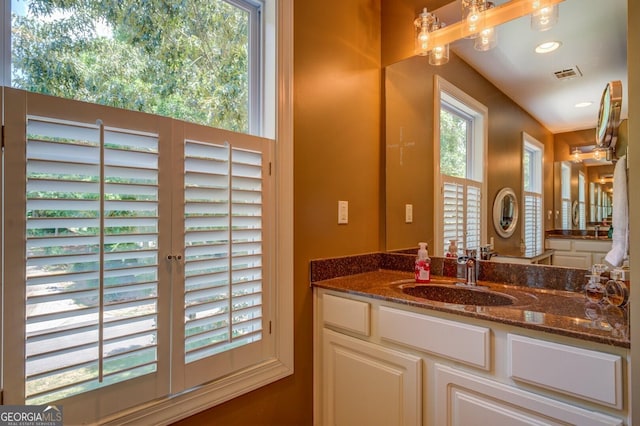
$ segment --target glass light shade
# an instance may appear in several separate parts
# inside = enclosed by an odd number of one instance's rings
[[[429,53],[429,65],[443,65],[449,62],[449,45],[448,45],[434,47]]]
[[[469,33],[468,38],[476,38],[483,23],[482,21],[483,15],[481,12],[486,8],[485,0],[462,0],[462,20],[466,22],[466,26]]]
[[[572,161],[575,163],[579,163],[582,161],[581,158],[580,152],[578,148],[575,148],[575,149],[572,154]]]
[[[559,14],[559,10],[557,5],[549,5],[541,4],[539,8],[534,11],[531,16],[531,25],[532,29],[539,31],[545,31],[550,29],[557,23]]]
[[[416,42],[415,51],[417,55],[424,56],[428,54],[429,46],[429,34],[426,28],[420,31],[419,31],[416,37]]]
[[[497,33],[494,27],[489,28],[485,28],[484,30],[480,31],[474,42],[474,48],[479,51],[487,51],[494,48],[497,44]]]
[[[599,160],[603,158],[602,151],[599,149],[594,149],[593,153],[593,157],[595,160]]]
[[[429,31],[430,21],[433,19],[431,13],[428,13],[427,8],[423,8],[423,10],[414,21],[414,25],[416,29],[415,48],[415,52],[417,55],[424,56],[428,54],[429,48]]]

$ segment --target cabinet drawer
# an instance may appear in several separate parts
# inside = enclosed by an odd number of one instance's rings
[[[572,250],[572,247],[571,240],[567,239],[547,239],[546,242],[545,247],[548,249],[561,250],[568,251]]]
[[[490,329],[428,316],[411,312],[403,311],[382,306],[379,313],[380,338],[402,344],[437,355],[487,370],[490,368]]]
[[[348,299],[327,294],[324,294],[322,300],[322,311],[324,324],[330,325],[358,333],[365,336],[370,336],[370,304],[365,302]]]
[[[612,246],[612,240],[604,241],[595,241],[583,240],[579,240],[574,242],[574,250],[579,251],[598,252],[602,252],[606,253],[610,251]]]
[[[622,360],[620,356],[559,344],[538,340],[516,335],[508,334],[508,369],[510,376],[514,379],[588,400],[621,409],[623,400],[622,389]]]
[[[591,253],[565,252],[560,251],[556,251],[553,257],[552,263],[556,266],[571,267],[571,268],[588,269],[592,266],[592,257]]]

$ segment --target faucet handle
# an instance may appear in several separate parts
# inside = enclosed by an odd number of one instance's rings
[[[471,258],[476,259],[477,257],[477,250],[475,249],[467,249],[466,248],[465,253],[468,258]]]

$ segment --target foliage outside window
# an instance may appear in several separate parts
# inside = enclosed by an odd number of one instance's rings
[[[59,0],[12,0],[11,51],[12,65],[11,86],[33,92],[166,116],[219,128],[248,133],[250,128],[252,102],[257,104],[250,90],[253,63],[251,55],[258,9],[243,1],[242,7],[223,0],[198,1],[136,0],[103,1]]]

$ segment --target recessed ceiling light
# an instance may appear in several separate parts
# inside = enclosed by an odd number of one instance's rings
[[[551,41],[549,42],[545,42],[540,44],[535,48],[535,52],[543,54],[544,53],[548,53],[553,51],[557,49],[561,46],[561,42],[555,41]]]
[[[586,101],[584,102],[580,102],[575,104],[574,107],[577,108],[582,108],[587,107],[593,104],[594,103],[590,101]]]

